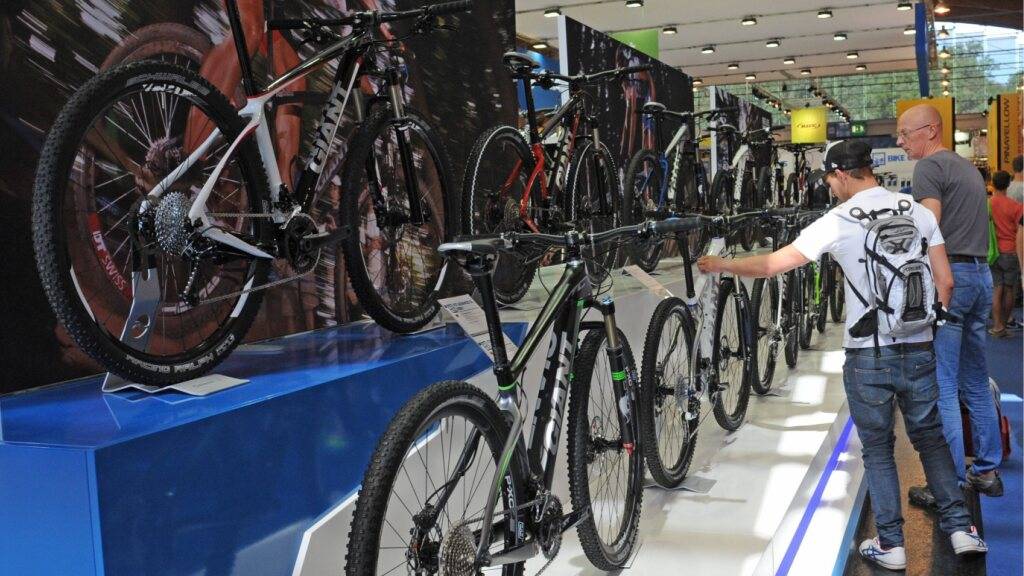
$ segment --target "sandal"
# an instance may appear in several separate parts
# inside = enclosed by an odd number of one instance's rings
[[[1005,328],[1000,330],[995,330],[991,328],[987,330],[990,335],[995,338],[1005,338],[1009,336]]]

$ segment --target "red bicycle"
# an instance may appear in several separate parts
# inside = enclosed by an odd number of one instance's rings
[[[508,232],[562,232],[571,229],[593,233],[611,229],[620,224],[621,191],[617,169],[611,152],[601,140],[592,114],[587,86],[619,80],[633,73],[649,70],[647,65],[613,69],[596,73],[566,76],[539,69],[539,64],[525,55],[509,51],[502,57],[513,78],[522,82],[527,110],[527,128],[524,132],[512,126],[499,126],[489,129],[477,140],[466,167],[463,188],[463,232],[472,235],[484,235]],[[494,291],[499,302],[508,304],[520,300],[529,288],[543,253],[516,253],[501,253],[494,274]],[[532,86],[550,89],[557,85],[568,86],[568,99],[540,126],[532,94]],[[593,272],[601,273],[615,263],[616,248],[586,247],[584,257]]]

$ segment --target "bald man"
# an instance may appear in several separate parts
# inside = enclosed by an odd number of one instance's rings
[[[906,110],[899,118],[897,125],[898,143],[916,163],[911,189],[914,199],[932,211],[938,220],[953,274],[954,286],[948,311],[954,318],[938,328],[934,341],[940,397],[939,406],[945,435],[961,482],[988,496],[1002,496],[1003,486],[996,469],[1002,460],[1001,435],[993,396],[990,392],[986,357],[987,325],[992,304],[993,282],[987,262],[988,244],[988,215],[985,183],[977,169],[967,160],[944,147],[942,139],[943,121],[937,110],[927,103]],[[959,405],[961,398],[968,407],[973,434],[975,459],[970,470],[965,467],[964,434]],[[911,487],[910,502],[933,508],[935,499],[928,487]]]

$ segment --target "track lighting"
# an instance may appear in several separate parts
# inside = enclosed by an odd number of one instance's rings
[[[561,9],[557,7],[553,8],[549,8],[544,11],[544,17],[549,18],[559,17],[562,13]]]

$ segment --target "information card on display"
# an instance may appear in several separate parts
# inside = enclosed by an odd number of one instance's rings
[[[494,357],[484,311],[469,295],[462,295],[439,300],[439,304],[451,315],[471,339],[494,361]],[[505,348],[508,358],[513,357],[518,348],[507,335],[503,334]]]
[[[662,298],[669,298],[674,295],[662,284],[656,279],[636,265],[628,265],[622,269],[653,293]]]

